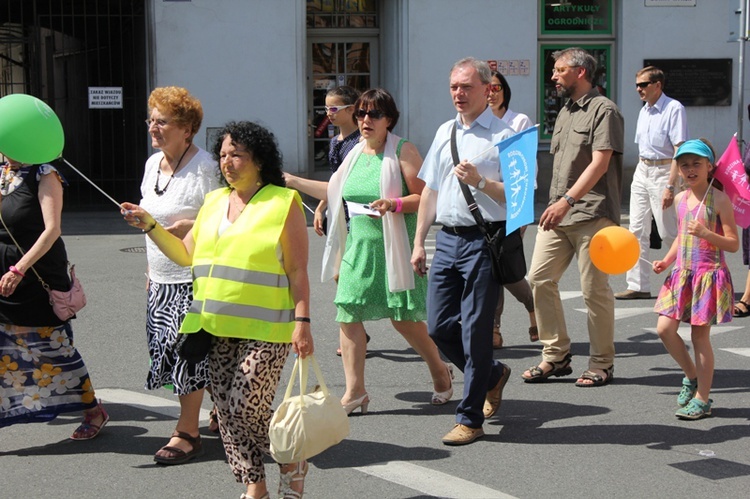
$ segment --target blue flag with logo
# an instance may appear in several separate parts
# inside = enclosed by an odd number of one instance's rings
[[[505,187],[507,213],[506,232],[508,235],[519,227],[534,223],[534,195],[537,166],[536,160],[538,139],[538,126],[534,126],[506,139],[497,144],[500,160],[503,180]]]

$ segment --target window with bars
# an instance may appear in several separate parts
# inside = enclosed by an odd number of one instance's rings
[[[307,0],[307,29],[340,28],[378,28],[378,0]]]

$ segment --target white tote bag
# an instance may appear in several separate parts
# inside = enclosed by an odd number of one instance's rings
[[[279,463],[283,464],[299,462],[314,456],[343,440],[349,433],[349,424],[347,415],[342,406],[339,399],[330,395],[317,362],[312,354],[304,359],[297,358],[283,400],[272,417],[269,430],[271,456]],[[311,365],[320,385],[314,391],[307,393],[308,370]],[[300,382],[300,396],[291,396],[298,371]]]

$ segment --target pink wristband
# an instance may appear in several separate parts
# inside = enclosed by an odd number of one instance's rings
[[[23,273],[18,269],[14,266],[12,265],[9,267],[9,271],[24,278],[25,276],[25,274]]]
[[[396,207],[394,211],[395,213],[399,213],[402,211],[403,207],[403,203],[402,198],[397,198],[395,199]]]

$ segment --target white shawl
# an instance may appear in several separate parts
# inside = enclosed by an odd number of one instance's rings
[[[323,259],[321,278],[323,282],[331,279],[338,274],[347,239],[345,215],[343,209],[342,194],[344,185],[353,166],[362,152],[366,142],[362,141],[349,152],[341,165],[331,178],[327,188],[328,211],[328,231]],[[410,262],[411,248],[403,213],[387,212],[383,217],[383,233],[389,292],[398,292],[415,288],[414,272]],[[384,199],[402,197],[402,177],[399,160],[396,155],[396,148],[401,138],[389,132],[387,136],[381,170],[380,187],[380,197]]]

